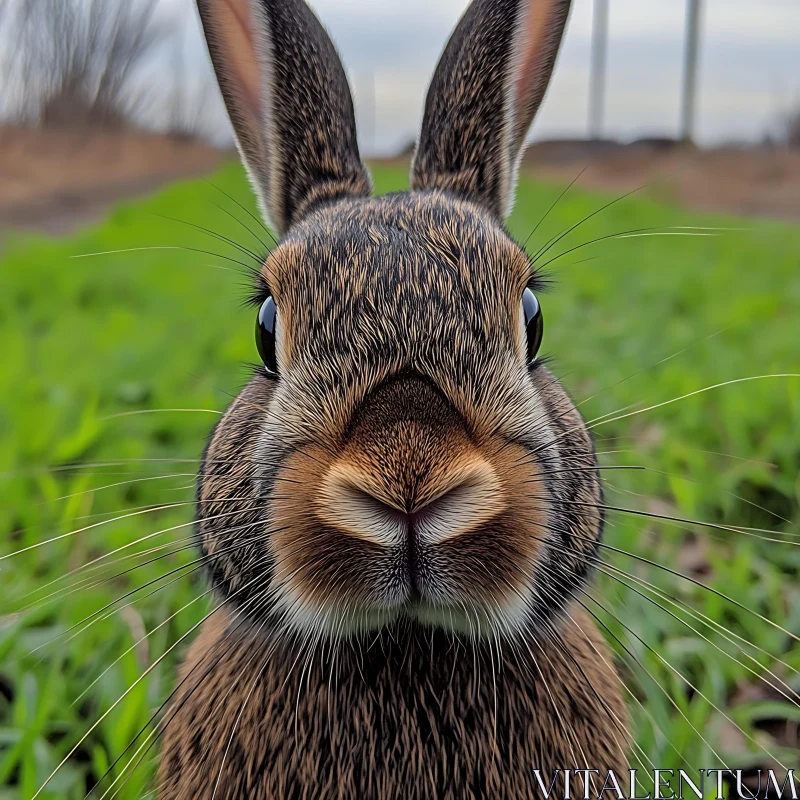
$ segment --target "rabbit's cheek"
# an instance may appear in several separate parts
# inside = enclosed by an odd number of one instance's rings
[[[204,456],[198,484],[197,535],[207,569],[216,588],[234,604],[254,608],[254,599],[269,581],[269,543],[270,521],[267,501],[254,465],[261,463],[258,454],[265,412],[274,391],[274,383],[259,376],[253,379],[229,408],[216,427]]]

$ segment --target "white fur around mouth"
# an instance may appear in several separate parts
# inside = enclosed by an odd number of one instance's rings
[[[508,635],[519,631],[528,623],[527,603],[518,593],[498,604],[473,604],[454,601],[439,604],[417,599],[406,599],[391,605],[378,605],[345,611],[332,607],[314,608],[289,591],[280,593],[278,605],[285,613],[284,621],[287,627],[301,634],[319,634],[337,639],[376,632],[406,618],[429,628],[436,628],[473,638],[481,638],[500,634]]]

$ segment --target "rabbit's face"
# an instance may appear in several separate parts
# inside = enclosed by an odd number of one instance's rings
[[[499,225],[471,205],[435,191],[337,203],[309,215],[269,257],[263,269],[263,293],[273,297],[277,307],[275,338],[279,376],[257,375],[219,426],[208,452],[200,494],[201,536],[207,553],[217,552],[214,574],[224,595],[236,595],[235,604],[258,617],[265,609],[290,626],[338,633],[374,627],[402,616],[478,634],[499,626],[511,630],[551,616],[585,575],[600,528],[598,489],[591,446],[578,414],[551,374],[537,361],[530,362],[522,294],[535,283],[527,256]]]
[[[545,366],[530,361],[537,343],[535,284],[528,259],[502,227],[513,197],[516,168],[529,124],[545,92],[567,18],[570,0],[473,0],[444,51],[430,86],[408,194],[370,200],[370,177],[359,156],[353,106],[344,70],[321,24],[302,0],[200,0],[199,7],[209,49],[244,161],[264,212],[283,238],[262,269],[260,327],[266,372],[254,378],[224,416],[210,443],[199,480],[199,539],[219,592],[246,617],[298,629],[336,633],[373,628],[401,617],[475,633],[547,623],[585,580],[600,531],[599,488],[590,439],[576,410]]]

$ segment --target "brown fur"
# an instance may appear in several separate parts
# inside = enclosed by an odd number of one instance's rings
[[[556,641],[548,639],[492,654],[484,644],[475,653],[470,644],[454,643],[448,636],[419,630],[387,632],[365,652],[341,643],[334,653],[317,646],[313,650],[239,631],[224,611],[208,625],[193,647],[180,676],[186,679],[175,700],[176,720],[166,730],[161,777],[164,783],[160,796],[166,800],[197,800],[210,797],[220,771],[219,800],[272,800],[276,798],[395,800],[527,799],[539,796],[533,770],[539,768],[547,784],[555,769],[590,767],[625,774],[624,741],[625,711],[614,676],[600,665],[609,657],[606,646],[584,615],[575,611]],[[572,795],[582,797],[582,787],[573,782]],[[234,746],[224,756],[235,725]]]
[[[475,0],[452,37],[432,84],[414,170],[414,191],[372,199],[358,156],[351,101],[336,54],[318,22],[301,0],[198,0],[210,48],[242,150],[261,200],[285,234],[260,271],[258,295],[276,302],[276,375],[259,370],[220,420],[206,451],[199,477],[197,540],[220,604],[193,645],[165,719],[159,777],[162,798],[272,798],[523,798],[536,796],[535,768],[548,783],[554,769],[624,770],[628,722],[610,654],[581,605],[603,532],[602,495],[591,439],[576,407],[540,359],[529,363],[521,297],[540,284],[524,251],[502,226],[519,147],[549,79],[569,6],[565,0]],[[224,24],[232,9],[247,13],[244,54],[231,52],[236,40]]]

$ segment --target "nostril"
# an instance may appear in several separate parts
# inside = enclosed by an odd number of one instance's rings
[[[492,466],[479,455],[464,463],[453,465],[446,472],[428,479],[422,493],[416,503],[404,501],[392,496],[377,478],[338,464],[333,467],[324,481],[319,494],[318,513],[322,519],[358,537],[386,546],[402,545],[412,547],[438,543],[470,531],[505,509],[501,484]]]
[[[370,491],[372,487],[366,482],[355,484],[352,474],[342,475],[330,474],[321,487],[319,496],[318,513],[323,520],[360,538],[387,546],[397,545],[403,541],[407,533],[408,525],[408,515],[390,502],[377,491]]]

